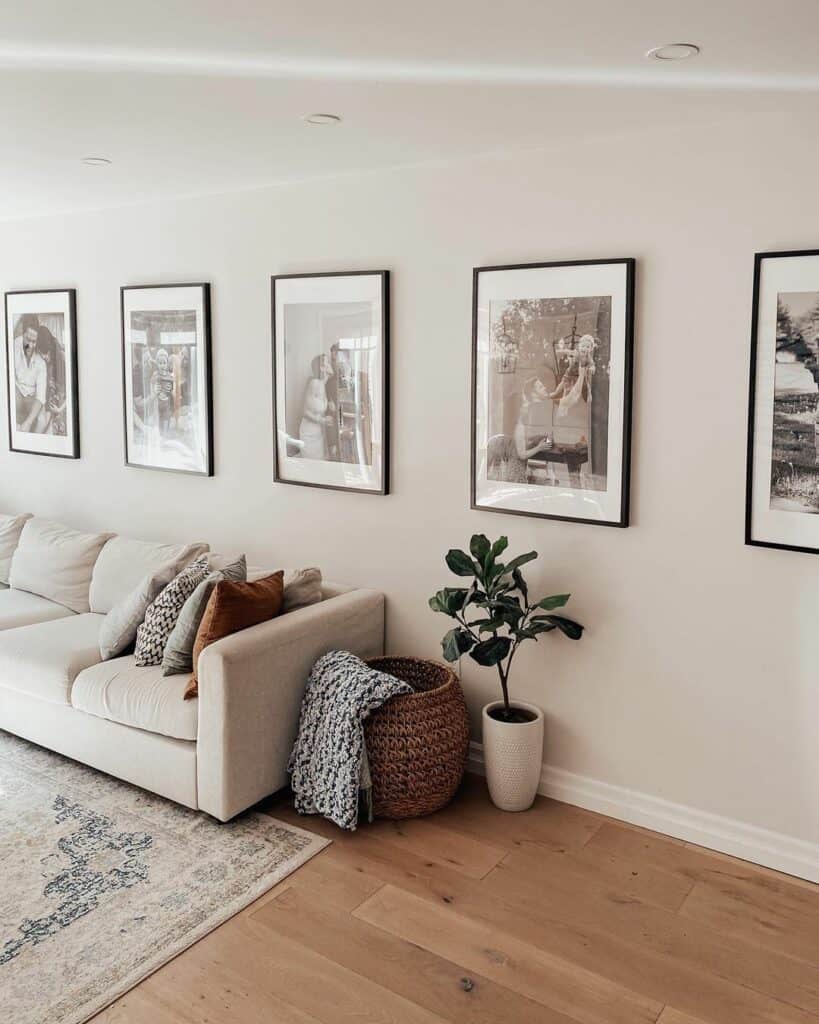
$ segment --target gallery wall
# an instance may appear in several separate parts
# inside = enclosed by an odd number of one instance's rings
[[[0,509],[53,516],[82,528],[107,528],[146,538],[208,541],[217,549],[246,552],[254,563],[321,566],[326,577],[387,592],[389,651],[435,657],[449,622],[426,608],[428,595],[450,581],[442,555],[477,531],[509,535],[511,554],[535,548],[542,557],[528,571],[533,590],[573,593],[567,612],[588,626],[580,644],[551,635],[519,654],[512,691],[547,709],[546,761],[557,777],[587,780],[804,841],[819,843],[819,559],[812,555],[744,547],[745,454],[753,253],[758,250],[819,247],[816,141],[783,119],[748,119],[589,142],[565,151],[550,150],[116,210],[2,224],[1,288],[77,287],[82,457],[79,463],[11,453],[0,443]],[[638,259],[631,528],[623,530],[469,511],[469,393],[472,266],[517,262],[629,256]],[[389,269],[392,273],[392,492],[387,498],[272,484],[269,275],[347,269]],[[123,466],[119,285],[210,281],[213,306],[215,477],[191,478]],[[496,694],[493,673],[464,663],[464,683],[478,736],[479,708]]]

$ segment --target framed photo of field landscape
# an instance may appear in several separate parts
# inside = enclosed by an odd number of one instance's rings
[[[389,491],[389,271],[364,271],[275,276],[271,282],[273,365],[274,478],[276,482],[384,495]]]
[[[760,253],[755,255],[751,352],[747,467],[746,544],[819,553],[819,250],[796,251]]]
[[[78,460],[80,453],[77,348],[76,294],[75,289],[8,291],[5,298],[9,446],[11,451]]]
[[[619,527],[628,527],[635,260],[623,259],[559,262],[477,268],[474,272],[472,362],[471,503],[473,509]]]

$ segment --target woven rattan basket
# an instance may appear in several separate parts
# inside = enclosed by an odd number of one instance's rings
[[[368,660],[369,666],[407,682],[416,692],[394,697],[369,717],[364,724],[373,789],[373,809],[376,817],[403,819],[432,813],[448,803],[460,785],[465,769],[469,740],[469,725],[466,705],[460,684],[454,672],[443,664],[410,657],[384,657]]]

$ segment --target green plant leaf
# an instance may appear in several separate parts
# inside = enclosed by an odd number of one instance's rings
[[[476,641],[467,630],[457,627],[448,632],[443,638],[441,642],[442,650],[444,658],[449,662],[457,661],[461,656],[469,651],[475,645]]]
[[[492,559],[490,564],[485,573],[487,586],[491,588],[493,592],[497,592],[497,588],[493,585],[500,580],[506,573],[506,567],[502,562],[497,562]]]
[[[470,656],[479,664],[483,666],[495,666],[508,655],[512,642],[509,637],[500,637],[496,636],[475,645],[470,652]]]
[[[524,578],[518,567],[514,568],[512,573],[514,585],[521,593],[525,602],[528,601],[528,587]]]
[[[559,629],[567,637],[574,640],[579,640],[583,633],[584,627],[578,623],[570,619],[560,616],[552,615],[544,616],[544,620],[551,623]]]
[[[448,567],[454,574],[461,576],[473,577],[476,575],[475,566],[472,560],[464,551],[457,549],[450,549],[447,554],[445,559]]]
[[[552,610],[564,606],[568,601],[571,595],[567,594],[563,594],[561,595],[555,595],[541,599],[534,607],[540,608],[546,610]]]
[[[558,628],[554,623],[550,623],[542,620],[534,619],[529,621],[530,622],[527,628],[532,630],[538,634],[552,631]]]
[[[476,534],[472,536],[470,543],[470,552],[475,559],[483,565],[487,556],[490,552],[491,548],[490,542],[486,536],[482,534]]]
[[[518,556],[507,563],[504,569],[504,573],[509,573],[523,565],[537,558],[538,556],[537,552],[532,551],[525,554]]]
[[[498,617],[480,621],[482,622],[475,624],[479,626],[479,632],[492,632],[506,625],[507,624],[506,619],[499,617]]]
[[[505,536],[501,536],[492,544],[491,553],[493,558],[496,558],[506,550],[508,546],[508,538]]]
[[[443,588],[429,599],[429,606],[434,611],[443,613],[454,617],[465,606],[469,593],[468,588]]]
[[[520,641],[527,639],[532,639],[537,640],[540,633],[557,628],[553,626],[547,627],[546,630],[541,630],[534,626],[531,625],[523,628],[519,628],[514,631],[515,637]]]

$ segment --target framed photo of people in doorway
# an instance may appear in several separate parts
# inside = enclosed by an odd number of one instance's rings
[[[212,396],[210,285],[199,284],[131,286],[121,288],[121,308],[125,459],[127,466],[207,476],[213,476]]]
[[[473,509],[620,527],[628,527],[634,291],[635,263],[631,258],[486,267],[474,269],[473,299],[471,483]]]
[[[747,462],[746,541],[748,545],[819,553],[819,250],[756,253],[754,274]]]
[[[6,349],[9,443],[11,451],[72,459],[80,458],[77,351],[76,294],[74,289],[15,291],[5,293]]]
[[[364,271],[299,275],[281,275],[271,278],[274,414],[274,478],[276,482],[385,495],[389,489],[389,271]]]

